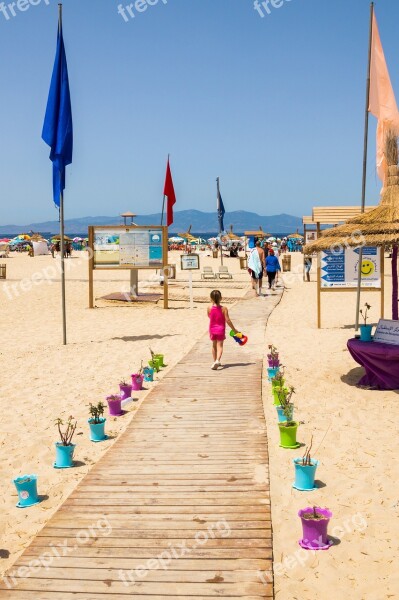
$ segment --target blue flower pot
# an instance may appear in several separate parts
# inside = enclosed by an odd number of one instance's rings
[[[285,415],[281,406],[276,406],[277,413],[278,417],[278,422],[283,422],[287,421],[287,417]],[[293,418],[294,408],[292,411],[291,418],[288,420],[293,420]]]
[[[144,380],[148,382],[152,382],[154,377],[154,369],[151,367],[145,367],[143,370]]]
[[[55,468],[69,468],[73,466],[73,456],[76,445],[72,444],[68,446],[64,446],[59,442],[55,442],[56,450],[56,459],[54,465]]]
[[[315,475],[316,471],[319,461],[317,460],[311,459],[311,465],[307,466],[302,466],[302,458],[297,458],[293,460],[295,471],[295,481],[293,485],[294,488],[301,491],[311,491],[315,489]]]
[[[279,367],[269,368],[271,367],[267,368],[268,378],[269,382],[270,381],[276,376],[279,371]]]
[[[371,336],[372,329],[372,325],[366,325],[362,324],[364,325],[360,325],[360,340],[363,341],[368,342],[372,341],[372,334]]]
[[[17,490],[19,500],[16,506],[20,508],[26,508],[36,504],[40,501],[38,497],[37,490],[37,475],[25,475],[13,479],[13,483],[14,483]]]
[[[100,418],[98,423],[93,423],[94,419],[90,418],[88,421],[90,429],[90,440],[94,442],[99,442],[107,439],[104,430],[105,426],[106,418]]]

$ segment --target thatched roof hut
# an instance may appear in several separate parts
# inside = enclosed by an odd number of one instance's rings
[[[191,233],[191,231],[192,225],[190,225],[187,232],[183,233],[178,233],[178,236],[184,239],[188,242],[190,242],[195,240],[198,239],[194,237]]]
[[[398,319],[398,304],[397,289],[398,285],[397,268],[397,259],[399,239],[399,170],[398,139],[394,132],[388,131],[386,137],[385,153],[388,166],[388,171],[379,206],[369,212],[363,213],[349,220],[343,225],[324,231],[318,239],[306,245],[304,249],[305,254],[326,250],[332,248],[337,250],[339,246],[346,247],[357,247],[366,245],[380,247],[393,246],[392,263],[393,296],[392,303],[392,319]]]

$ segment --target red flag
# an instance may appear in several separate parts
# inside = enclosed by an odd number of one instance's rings
[[[164,190],[164,194],[167,198],[167,226],[170,226],[173,222],[173,206],[176,202],[175,192],[170,168],[169,159],[168,157]]]

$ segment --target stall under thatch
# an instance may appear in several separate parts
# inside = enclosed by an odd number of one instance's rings
[[[305,254],[322,251],[332,248],[337,250],[341,246],[357,247],[366,245],[380,247],[393,246],[392,261],[393,293],[392,304],[392,319],[398,319],[398,299],[397,288],[398,284],[397,271],[397,261],[399,238],[399,174],[397,136],[393,133],[387,132],[385,151],[388,167],[388,171],[379,206],[369,212],[363,213],[349,220],[343,225],[324,231],[318,239],[306,245],[304,249]]]

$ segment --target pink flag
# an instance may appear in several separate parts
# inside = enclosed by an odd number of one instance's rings
[[[370,81],[370,90],[369,111],[378,119],[377,132],[377,172],[383,184],[385,179],[387,168],[384,150],[385,135],[388,129],[395,129],[399,135],[399,113],[387,66],[379,33],[375,14],[373,14],[372,43]]]

